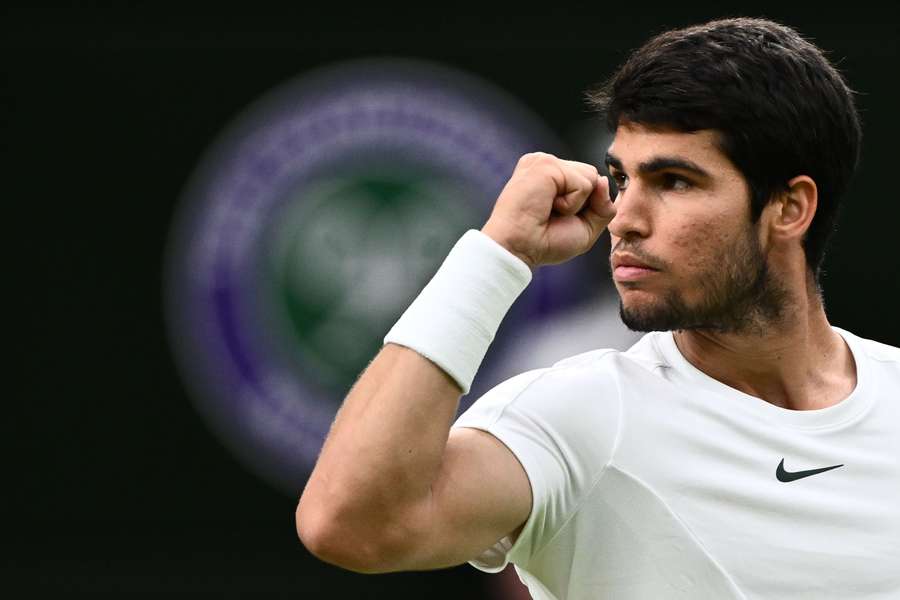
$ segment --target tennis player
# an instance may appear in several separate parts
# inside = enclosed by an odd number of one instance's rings
[[[662,33],[634,52],[611,78],[588,95],[615,134],[606,158],[615,193],[594,166],[539,153],[522,156],[485,226],[462,236],[434,277],[387,335],[384,346],[346,397],[297,509],[297,528],[303,543],[321,559],[363,573],[435,569],[468,562],[485,571],[500,571],[510,561],[535,599],[900,598],[900,351],[830,325],[823,306],[818,274],[839,205],[859,159],[861,128],[851,89],[819,49],[790,28],[767,20],[738,18]],[[625,324],[647,334],[626,353],[601,348],[509,379],[480,398],[454,423],[455,414],[506,311],[530,281],[533,268],[562,262],[587,251],[607,228],[612,238],[611,266]]]

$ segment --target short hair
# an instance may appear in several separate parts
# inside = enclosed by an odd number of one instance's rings
[[[853,91],[821,50],[790,27],[760,18],[729,18],[658,34],[633,53],[606,82],[586,92],[588,105],[606,115],[606,125],[613,133],[621,122],[629,122],[653,128],[690,132],[706,129],[717,130],[719,148],[745,177],[751,191],[751,216],[756,223],[765,205],[787,187],[787,182],[797,175],[807,175],[817,183],[818,207],[803,243],[806,260],[818,283],[825,248],[835,228],[839,203],[859,162],[862,131]]]

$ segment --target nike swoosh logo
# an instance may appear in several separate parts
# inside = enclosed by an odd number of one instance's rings
[[[815,469],[793,472],[789,472],[784,469],[784,461],[783,457],[776,470],[776,476],[779,481],[784,482],[790,482],[821,473],[844,466],[843,464]]]

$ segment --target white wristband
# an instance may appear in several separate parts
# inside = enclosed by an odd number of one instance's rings
[[[468,393],[475,375],[502,320],[513,303],[531,280],[533,274],[525,263],[485,234],[473,229],[466,232],[455,245],[435,275],[384,338],[384,343],[393,343],[409,347],[438,365],[458,383],[464,394]]]

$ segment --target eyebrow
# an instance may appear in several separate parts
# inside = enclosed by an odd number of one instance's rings
[[[645,175],[652,174],[667,169],[678,169],[690,172],[700,177],[709,178],[710,174],[694,162],[679,157],[663,156],[659,156],[638,164],[638,170],[640,174]],[[605,159],[605,164],[609,167],[613,167],[618,170],[624,171],[622,164],[620,159],[607,151]]]

